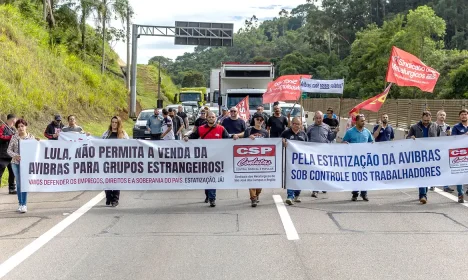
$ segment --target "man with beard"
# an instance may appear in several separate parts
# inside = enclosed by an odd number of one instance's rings
[[[394,131],[392,127],[388,122],[388,115],[386,114],[382,114],[381,116],[381,120],[378,124],[374,126],[373,133],[373,137],[375,138],[375,142],[393,141],[394,139]]]
[[[184,137],[184,141],[188,141],[188,139],[221,139],[230,138],[229,134],[223,126],[217,124],[217,115],[213,112],[208,112],[206,120],[206,123],[199,126],[195,129],[193,133],[191,133],[189,137],[187,136]],[[215,200],[216,202],[216,189],[206,189],[205,194],[207,197],[211,208],[216,206]],[[234,135],[233,138],[234,140],[238,139],[237,135]]]

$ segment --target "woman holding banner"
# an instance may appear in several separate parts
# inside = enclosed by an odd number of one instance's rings
[[[103,139],[129,139],[129,137],[127,133],[123,130],[123,126],[121,118],[117,116],[113,116],[115,117],[112,117],[111,122],[108,129],[102,136]],[[107,190],[105,191],[106,195],[106,205],[112,205],[110,206],[115,207],[119,204],[120,190]]]
[[[22,213],[27,213],[27,192],[23,192],[21,188],[20,163],[21,159],[20,152],[20,141],[29,140],[35,139],[39,141],[40,139],[31,134],[27,132],[27,122],[23,119],[18,119],[15,124],[16,130],[17,128],[17,133],[13,135],[10,141],[7,151],[8,155],[13,158],[11,162],[13,172],[16,179],[17,193],[19,204],[18,211]]]

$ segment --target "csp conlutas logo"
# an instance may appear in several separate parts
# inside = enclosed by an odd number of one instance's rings
[[[272,172],[276,171],[276,145],[234,145],[233,150],[234,173],[251,173]]]
[[[449,165],[453,174],[458,173],[463,173],[468,171],[468,148],[459,148],[455,149],[449,149]]]

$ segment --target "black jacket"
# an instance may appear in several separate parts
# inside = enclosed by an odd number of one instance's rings
[[[61,122],[58,126],[56,125],[55,124],[53,120],[47,127],[44,133],[44,136],[50,140],[58,140],[58,137],[56,138],[53,137],[54,134],[61,131],[63,128],[64,126]]]
[[[412,137],[410,136],[415,136],[415,138],[423,138],[423,125],[421,121],[420,121],[412,126],[411,126],[407,136],[408,139]],[[437,137],[437,131],[438,127],[436,123],[435,122],[431,122],[428,127],[428,136],[431,137]]]
[[[11,157],[7,154],[7,150],[9,145],[10,140],[15,131],[13,128],[10,128],[5,125],[1,125],[0,128],[0,158],[5,159],[11,159]]]

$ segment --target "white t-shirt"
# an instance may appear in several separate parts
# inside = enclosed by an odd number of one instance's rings
[[[166,117],[164,117],[162,123],[162,133],[166,133],[165,132],[169,127],[170,129],[170,130],[163,138],[163,140],[175,140],[175,137],[174,132],[172,128],[173,122],[172,124],[172,119],[168,116]]]

